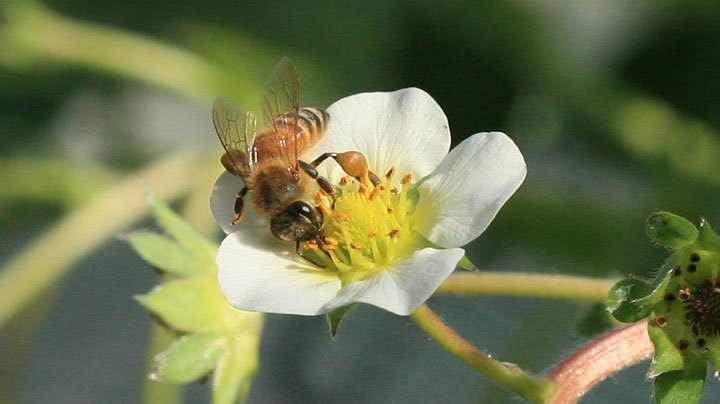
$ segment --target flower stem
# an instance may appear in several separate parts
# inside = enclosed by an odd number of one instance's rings
[[[0,296],[3,296],[3,302],[0,306],[0,326],[15,314],[34,297],[40,294],[71,269],[75,263],[121,230],[149,213],[144,184],[160,199],[173,199],[184,193],[191,187],[203,161],[196,156],[187,152],[181,152],[151,165],[122,182],[97,196],[62,219],[49,230],[30,243],[26,248],[4,263],[0,271]]]
[[[168,383],[152,380],[148,375],[154,371],[156,365],[154,359],[154,355],[166,349],[172,343],[176,336],[166,328],[153,321],[151,325],[150,333],[148,358],[143,386],[142,399],[142,404],[166,404],[181,403],[183,394],[184,386],[174,383]]]
[[[478,295],[500,295],[553,298],[560,299],[575,299],[593,301],[604,301],[610,288],[618,280],[612,279],[598,279],[586,277],[562,275],[554,275],[523,273],[491,272],[459,273],[451,275],[437,290],[435,294]]]
[[[553,398],[546,404],[575,404],[581,396],[596,384],[612,374],[652,355],[654,348],[648,336],[647,327],[647,321],[640,322],[621,328],[613,330],[592,341],[574,353],[564,361],[555,367],[549,376],[557,384],[557,391]]]
[[[510,389],[532,403],[544,403],[553,395],[555,388],[553,381],[547,378],[534,376],[523,371],[515,365],[500,362],[481,351],[464,339],[442,321],[427,305],[423,304],[410,315],[429,336],[433,338],[441,347],[482,374]]]
[[[36,65],[38,60],[46,59],[112,73],[119,76],[143,81],[149,84],[168,89],[195,99],[208,99],[212,97],[212,90],[221,82],[221,76],[215,66],[191,52],[171,46],[141,35],[65,17],[52,11],[36,1],[11,1],[7,0],[0,8],[8,23],[0,32],[2,54],[0,63],[15,65]]]

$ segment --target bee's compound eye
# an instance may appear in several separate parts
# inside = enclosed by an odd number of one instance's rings
[[[317,237],[322,227],[322,217],[315,208],[306,202],[302,201],[295,201],[285,211],[271,220],[271,230],[273,235],[281,240],[290,241],[306,241]]]

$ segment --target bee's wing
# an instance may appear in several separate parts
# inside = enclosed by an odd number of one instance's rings
[[[254,149],[253,145],[256,132],[256,120],[255,115],[251,112],[247,112],[238,106],[230,99],[223,97],[217,97],[213,105],[212,112],[213,123],[219,139],[232,163],[244,171],[251,170],[257,159],[257,154]]]
[[[266,89],[261,101],[265,125],[273,125],[279,140],[279,147],[283,156],[289,167],[297,168],[298,153],[296,139],[299,133],[298,119],[299,103],[299,84],[297,71],[289,58],[283,57],[272,71],[266,84]]]

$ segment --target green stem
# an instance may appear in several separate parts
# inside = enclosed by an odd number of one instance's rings
[[[183,386],[179,384],[161,382],[151,379],[148,375],[144,380],[142,399],[142,403],[147,404],[166,404],[181,403],[183,394]],[[153,321],[151,325],[148,361],[146,365],[146,375],[154,371],[155,362],[154,355],[162,351],[167,349],[176,337],[166,328]]]
[[[212,92],[222,81],[217,68],[193,53],[171,46],[141,35],[64,17],[34,1],[7,1],[0,8],[7,22],[0,32],[0,62],[7,65],[32,66],[40,59],[48,58],[65,63],[112,73],[122,77],[138,80],[196,99],[209,99],[213,96]]]
[[[604,301],[610,288],[616,283],[616,279],[600,279],[576,276],[505,272],[476,272],[452,274],[437,290],[435,294],[477,295],[498,295],[553,298],[560,299],[576,299],[600,302]]]
[[[149,208],[146,198],[146,188],[151,190],[158,198],[168,200],[173,199],[186,192],[193,184],[200,166],[199,158],[187,152],[182,152],[155,163],[94,198],[89,202],[66,216],[55,225],[32,242],[23,250],[6,262],[0,269],[0,294],[4,302],[0,305],[0,326],[15,314],[33,298],[39,295],[71,269],[74,264],[117,233],[149,213]]]
[[[414,312],[410,315],[429,336],[433,338],[441,347],[482,374],[510,389],[532,403],[543,403],[551,398],[555,390],[555,385],[551,379],[534,376],[523,371],[514,365],[497,361],[475,347],[446,325],[427,305],[423,304]]]

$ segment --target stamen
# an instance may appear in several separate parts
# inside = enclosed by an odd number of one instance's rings
[[[407,173],[401,180],[401,184],[403,185],[407,185],[412,181],[413,177],[414,176],[410,173]]]
[[[305,249],[317,250],[319,247],[317,241],[313,239],[314,240],[309,240],[304,242],[302,246]]]
[[[377,198],[381,191],[385,189],[386,188],[382,185],[377,185],[370,194],[369,198],[371,201]]]
[[[365,185],[361,183],[359,186],[359,193],[366,197],[367,198],[369,198],[369,193],[366,185]]]

